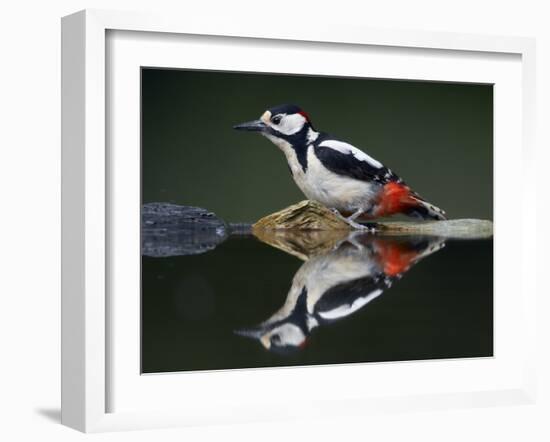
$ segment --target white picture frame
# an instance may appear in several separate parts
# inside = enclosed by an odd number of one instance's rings
[[[529,176],[534,155],[535,40],[526,38],[352,28],[339,25],[324,26],[281,24],[274,25],[239,22],[214,22],[194,17],[170,17],[112,11],[86,10],[63,18],[62,25],[62,381],[62,423],[85,432],[192,425],[221,422],[242,422],[296,417],[359,414],[381,409],[389,411],[532,403],[536,393],[534,355],[536,303],[536,283],[528,278],[518,279],[517,307],[522,313],[519,318],[525,344],[520,363],[522,373],[502,387],[485,390],[477,386],[468,390],[467,381],[461,392],[433,391],[422,395],[396,390],[389,395],[376,397],[339,395],[335,391],[324,400],[310,399],[310,408],[275,406],[265,409],[245,398],[230,401],[234,411],[226,413],[223,402],[218,407],[189,409],[170,407],[153,410],[112,411],[109,405],[109,393],[113,387],[108,374],[112,368],[113,356],[108,338],[112,315],[108,294],[112,287],[108,269],[111,260],[109,246],[116,229],[110,229],[114,198],[108,193],[112,169],[108,149],[109,134],[106,129],[109,90],[106,76],[109,52],[106,37],[109,32],[151,32],[175,36],[186,35],[280,41],[287,45],[302,42],[372,47],[434,50],[473,53],[479,58],[492,54],[512,54],[520,59],[521,77],[518,94],[521,111],[514,124],[517,129],[523,176]],[[520,230],[520,241],[516,245],[520,274],[528,268],[528,256],[535,256],[535,229],[529,227],[533,224],[536,193],[517,189],[522,208],[521,219],[508,227],[495,211],[496,232],[504,236],[510,227]],[[248,382],[265,382],[266,377],[289,377],[288,372],[299,374],[299,369],[254,371]],[[320,367],[325,376],[332,376],[336,370],[364,371],[364,364],[351,367]],[[230,381],[244,383],[246,371],[238,371]],[[161,381],[170,389],[170,376]],[[196,400],[199,393],[192,393],[188,401]],[[465,366],[457,365],[448,369],[463,370]],[[511,164],[501,162],[503,172]],[[218,376],[220,380],[224,374],[211,373],[207,376]],[[377,369],[395,370],[387,365]],[[500,157],[497,145],[494,157]],[[501,172],[495,165],[496,177]]]

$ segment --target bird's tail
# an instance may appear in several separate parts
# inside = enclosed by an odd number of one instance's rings
[[[400,213],[423,219],[446,220],[445,212],[441,209],[428,202],[425,200],[403,183],[395,182],[390,182],[384,186],[379,199],[379,203],[377,209],[374,214],[375,217],[379,217],[388,216]]]
[[[416,194],[409,195],[410,201],[410,205],[405,212],[407,215],[423,219],[446,220],[446,215],[444,211],[438,207],[426,201]]]

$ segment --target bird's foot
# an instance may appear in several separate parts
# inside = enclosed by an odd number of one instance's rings
[[[364,251],[365,250],[365,246],[361,243],[361,238],[363,237],[364,233],[363,231],[354,231],[349,234],[347,239],[345,240],[353,246],[360,252]]]
[[[356,230],[363,231],[365,232],[370,231],[369,227],[366,226],[356,222],[353,220],[348,218],[344,218],[344,219],[348,224],[349,225]]]
[[[346,237],[336,242],[332,249],[334,251],[338,250],[342,246],[346,243],[355,248],[358,252],[362,252],[367,248],[363,242],[366,234],[365,228],[360,230],[354,230],[349,233]],[[370,233],[374,233],[376,230],[373,228],[366,226],[362,226],[368,228]]]
[[[370,225],[365,225],[355,222],[353,218],[351,217],[344,217],[338,210],[333,208],[331,210],[335,215],[354,229],[359,231],[366,232],[375,233],[376,229],[372,223],[368,224]]]

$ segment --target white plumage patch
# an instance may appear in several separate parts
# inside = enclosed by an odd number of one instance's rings
[[[306,338],[303,331],[297,326],[291,323],[285,323],[280,326],[275,328],[261,338],[260,341],[264,346],[265,348],[269,349],[271,346],[271,337],[277,335],[279,336],[280,345],[287,346],[298,346],[302,344]]]
[[[297,185],[308,199],[318,201],[328,207],[353,212],[360,208],[368,209],[369,203],[376,195],[378,191],[376,184],[357,180],[344,176],[337,175],[326,168],[315,155],[312,145],[308,146],[307,155],[307,168],[305,172],[297,157],[296,152],[288,142],[268,133],[262,134],[284,152],[294,180]]]
[[[319,137],[319,133],[310,128],[309,129],[307,135],[307,140],[308,144],[312,143],[313,142]]]
[[[308,166],[306,174],[296,167],[297,171],[293,176],[296,183],[309,199],[318,201],[328,207],[337,209],[342,211],[354,211],[360,208],[368,209],[369,202],[375,197],[378,191],[376,184],[364,181],[360,181],[349,177],[336,174],[326,168],[319,160],[315,154],[313,147],[309,147],[307,155],[307,162]],[[288,161],[292,168],[292,164]]]
[[[329,254],[316,256],[304,263],[293,279],[291,291],[293,299],[297,299],[304,286],[307,287],[307,310],[310,314],[315,310],[315,306],[323,296],[330,288],[346,282],[371,276],[378,273],[380,270],[377,262],[370,253],[366,253],[362,250],[358,250],[353,248],[343,248]],[[293,305],[297,302],[293,300]]]
[[[300,114],[292,114],[288,115],[284,113],[279,114],[271,116],[271,112],[267,111],[262,115],[261,119],[265,124],[271,127],[276,131],[288,136],[296,133],[300,131],[303,127],[306,122],[306,118]],[[273,117],[277,116],[281,117],[280,123],[276,124],[272,122]]]
[[[343,142],[335,140],[326,140],[319,144],[319,146],[328,147],[335,150],[345,154],[350,154],[354,156],[357,160],[368,162],[372,166],[376,168],[381,168],[384,166],[382,164],[359,149],[348,143]]]
[[[346,305],[340,306],[335,309],[325,312],[320,312],[318,315],[325,319],[335,319],[344,317],[349,315],[355,312],[380,295],[384,291],[381,289],[377,289],[372,292],[367,295],[367,296],[356,299],[351,305]]]
[[[286,157],[290,167],[293,168],[293,164],[296,168],[300,168],[296,155],[295,151],[292,147],[291,144],[282,138],[277,137],[271,134],[265,132],[261,134],[267,138],[281,150],[282,150]]]

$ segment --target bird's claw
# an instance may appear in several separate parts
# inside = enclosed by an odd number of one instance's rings
[[[369,228],[348,218],[344,218],[344,219],[348,224],[348,225],[356,230],[361,231],[369,231]]]
[[[376,228],[371,224],[367,226],[356,222],[352,219],[344,217],[337,209],[333,208],[330,211],[343,221],[349,225],[349,226],[358,231],[373,233],[376,233]]]

